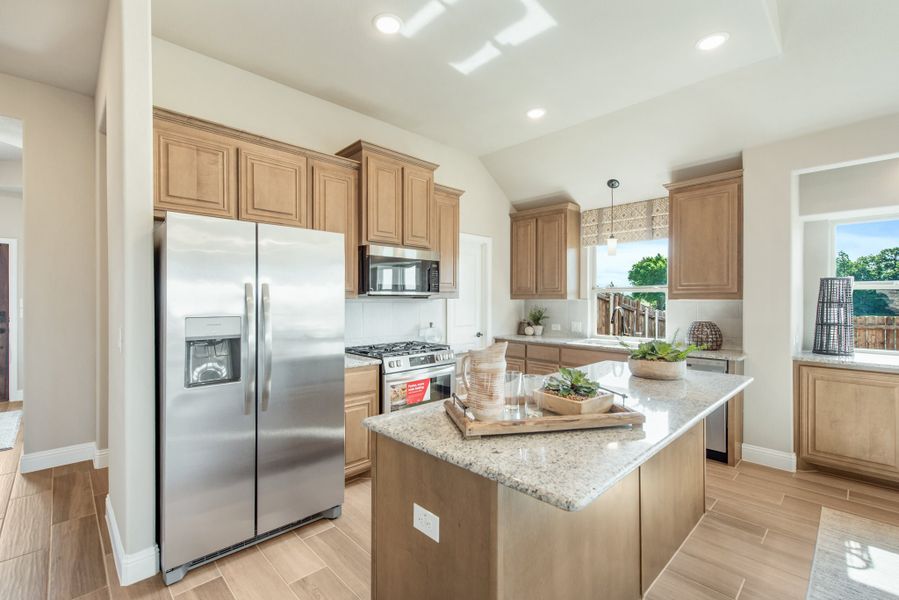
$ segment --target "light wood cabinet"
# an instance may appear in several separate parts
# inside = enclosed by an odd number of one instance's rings
[[[738,170],[690,181],[665,185],[669,192],[669,299],[741,299],[742,293],[742,171]]]
[[[531,298],[536,295],[536,281],[537,263],[536,254],[537,250],[536,223],[536,218],[521,218],[512,220],[511,227],[511,295],[512,299]]]
[[[573,299],[579,296],[580,231],[580,209],[575,203],[567,202],[518,212],[511,215],[511,293],[513,299]]]
[[[458,297],[459,287],[458,277],[459,273],[460,239],[459,217],[460,213],[460,197],[465,192],[444,186],[435,185],[435,209],[436,215],[434,231],[434,247],[440,255],[440,274],[439,285],[440,295],[444,297]]]
[[[579,367],[603,361],[611,361],[626,362],[628,357],[627,352],[617,352],[597,350],[589,350],[577,348],[562,347],[560,353],[560,365],[566,367]]]
[[[828,368],[800,364],[796,367],[798,416],[798,453],[801,467],[811,464],[895,482],[899,481],[899,375],[839,368]]]
[[[345,478],[353,477],[371,469],[374,449],[373,434],[362,425],[365,418],[379,414],[379,403],[378,382],[379,368],[375,366],[345,370]]]
[[[356,229],[356,214],[358,175],[357,170],[313,160],[311,166],[313,227],[318,230],[343,233],[345,237],[345,291],[347,297],[353,297],[357,294],[358,278],[358,245]]]
[[[239,207],[239,219],[258,222],[307,228],[311,226],[311,204],[306,190],[307,172],[307,158],[301,154],[282,151],[257,145],[242,144],[239,149],[239,176],[240,180]]]
[[[437,165],[360,140],[337,153],[337,155],[359,161],[362,165],[359,189],[360,204],[359,221],[359,239],[362,244],[383,244],[416,248],[429,250],[434,248],[435,206],[433,173]]]
[[[179,123],[156,119],[154,123],[154,208],[159,211],[175,211],[237,219],[237,141],[224,136]]]

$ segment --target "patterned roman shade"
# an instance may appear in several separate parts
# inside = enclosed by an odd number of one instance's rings
[[[645,240],[667,238],[669,229],[669,197],[665,197],[615,206],[615,237],[622,243]],[[582,243],[584,247],[604,245],[610,233],[611,219],[611,207],[583,211],[581,216],[582,228]]]

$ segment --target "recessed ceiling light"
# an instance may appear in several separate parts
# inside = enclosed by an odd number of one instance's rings
[[[391,14],[380,14],[374,18],[373,23],[376,29],[382,33],[389,35],[397,34],[402,28],[402,21],[398,16]]]
[[[546,114],[546,110],[541,107],[537,107],[529,110],[526,113],[529,118],[533,120],[537,120],[541,118]]]
[[[700,50],[707,51],[713,50],[723,45],[729,38],[729,34],[725,32],[720,32],[708,35],[700,39],[696,44],[696,48]]]

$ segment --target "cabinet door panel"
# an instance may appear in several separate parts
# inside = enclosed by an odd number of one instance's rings
[[[403,178],[403,168],[401,163],[369,154],[365,159],[367,188],[366,192],[365,237],[367,242],[402,245]]]
[[[536,293],[538,297],[547,298],[556,296],[564,298],[566,293],[566,243],[565,218],[563,214],[539,215],[536,220],[536,234],[537,238],[536,249]]]
[[[316,161],[312,163],[313,207],[313,223],[315,229],[340,233],[345,235],[345,291],[348,296],[355,296],[357,284],[358,258],[357,251],[358,243],[356,233],[356,206],[357,174],[355,170]]]
[[[815,464],[899,480],[899,382],[899,376],[842,369],[831,369],[802,366],[800,370],[800,453],[802,459]]]
[[[435,247],[440,255],[440,295],[458,295],[459,225],[459,197],[443,194],[435,194],[436,220],[435,233],[436,231]]]
[[[237,145],[233,140],[197,129],[157,120],[154,124],[154,209],[167,210],[213,216],[237,218]]]
[[[556,363],[550,363],[528,359],[526,361],[526,374],[548,375],[559,371],[559,365]]]
[[[305,156],[276,150],[260,146],[245,145],[240,147],[240,218],[257,222],[304,227],[311,227],[310,211],[306,188],[307,160]]]
[[[684,298],[737,299],[742,297],[742,215],[741,184],[736,181],[672,193],[670,200],[670,250],[669,297],[673,299]]]
[[[431,249],[432,245],[431,237],[433,232],[434,206],[433,179],[432,173],[425,169],[406,166],[403,170],[403,245]]]
[[[373,416],[373,406],[376,406],[376,392],[346,398],[345,413],[345,476],[351,476],[370,469],[371,464],[372,433],[361,424],[366,417]]]
[[[513,219],[511,226],[511,294],[513,299],[533,297],[537,291],[536,275],[537,247],[536,239],[537,235],[537,218]]]

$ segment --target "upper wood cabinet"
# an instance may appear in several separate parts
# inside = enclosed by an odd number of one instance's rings
[[[313,228],[320,230],[345,234],[345,291],[348,298],[357,295],[358,275],[358,245],[356,229],[356,215],[358,172],[354,169],[313,160],[311,166]]]
[[[359,231],[359,241],[363,244],[383,244],[423,249],[434,250],[435,208],[433,173],[437,165],[360,140],[336,154],[359,161],[361,165]]]
[[[239,219],[273,224],[288,225],[307,228],[311,226],[311,203],[306,191],[307,169],[307,160],[304,155],[277,150],[258,145],[242,144],[239,149],[240,180],[239,211]]]
[[[154,207],[158,210],[167,210],[231,218],[237,218],[237,141],[227,137],[178,123],[157,119],[154,122]]]
[[[668,184],[669,196],[669,299],[742,299],[742,169],[685,182]]]
[[[796,371],[797,378],[798,452],[801,466],[811,464],[899,482],[899,375],[838,368],[828,368],[798,364]]]
[[[516,299],[573,299],[578,297],[579,288],[580,234],[580,209],[575,203],[567,202],[518,212],[511,215],[511,298]]]
[[[434,248],[438,251],[440,258],[440,276],[439,283],[440,295],[446,297],[458,297],[459,289],[458,277],[459,273],[460,239],[459,217],[460,213],[460,198],[464,191],[435,184],[435,200],[436,222],[434,236]]]

